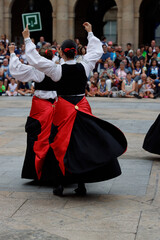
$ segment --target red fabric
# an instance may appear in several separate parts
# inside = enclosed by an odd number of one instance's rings
[[[44,161],[45,158],[50,146],[49,143],[49,137],[51,132],[51,128],[54,117],[55,111],[55,104],[57,103],[52,104],[52,103],[46,100],[40,99],[34,96],[32,101],[32,105],[30,113],[30,117],[36,119],[40,122],[41,126],[41,132],[38,136],[38,137],[37,141],[35,141],[33,149],[35,153],[35,167],[38,178],[39,180],[41,177],[42,169]]]
[[[56,105],[56,113],[53,120],[54,125],[58,126],[58,132],[51,146],[54,152],[56,158],[59,162],[59,166],[64,176],[65,174],[65,170],[64,161],[63,161],[69,144],[73,126],[77,113],[77,111],[79,111],[92,115],[90,106],[88,102],[85,97],[76,105],[74,105],[60,97],[59,96],[57,104]]]

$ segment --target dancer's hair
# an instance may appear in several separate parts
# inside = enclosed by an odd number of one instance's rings
[[[50,60],[52,60],[53,56],[53,52],[51,48],[42,48],[39,50],[39,54],[44,57]]]
[[[75,42],[72,40],[68,39],[66,40],[62,43],[61,48],[66,57],[69,58],[73,59],[75,56],[77,52],[77,46]]]

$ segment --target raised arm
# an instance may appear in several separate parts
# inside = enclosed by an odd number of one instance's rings
[[[92,31],[92,25],[86,22],[83,25],[88,33],[88,39],[87,52],[84,56],[83,61],[81,62],[84,67],[86,71],[87,76],[89,76],[91,70],[92,71],[95,67],[96,62],[100,59],[103,53],[102,45],[100,41],[97,37],[95,37]]]
[[[35,69],[34,67],[27,65],[21,63],[16,55],[15,56],[14,50],[14,46],[10,45],[12,46],[9,46],[10,56],[9,70],[12,76],[18,80],[22,82],[31,82],[29,81],[41,82],[44,78],[45,74]]]
[[[58,65],[54,63],[54,62],[43,57],[39,55],[40,54],[36,51],[36,47],[34,43],[31,41],[29,32],[28,27],[28,25],[24,31],[23,30],[23,35],[25,42],[25,51],[28,63],[33,66],[40,71],[45,73],[48,76],[54,81],[56,82],[56,81],[60,80],[61,76],[61,65]]]

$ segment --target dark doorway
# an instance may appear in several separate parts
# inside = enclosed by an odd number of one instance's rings
[[[111,8],[115,6],[116,6],[116,2],[113,0],[84,0],[86,1],[79,0],[76,5],[75,10],[75,37],[80,39],[80,43],[81,41],[84,45],[86,42],[86,33],[84,30],[83,25],[82,27],[83,22],[87,21],[91,23],[93,27],[93,31],[95,35],[96,36],[100,39],[103,34],[103,28],[106,23],[107,22],[103,22],[103,18],[106,12]]]
[[[160,45],[160,5],[160,1],[158,0],[153,0],[155,1],[149,0],[143,0],[140,7],[140,13],[139,32],[139,43],[142,44],[149,43],[150,45],[151,40],[155,39],[157,43],[158,44]]]
[[[34,38],[36,43],[39,41],[40,36],[44,36],[45,37],[45,41],[52,42],[52,12],[53,10],[51,4],[49,0],[22,0],[15,0],[13,4],[11,12],[12,14],[11,30],[12,36],[12,41],[14,41],[18,44],[23,43],[22,34],[23,29],[22,24],[22,16],[20,16],[24,13],[36,12],[40,12],[41,14],[42,27],[42,31],[32,32],[31,33],[31,38]]]

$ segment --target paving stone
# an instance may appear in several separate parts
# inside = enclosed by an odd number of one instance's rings
[[[67,240],[67,238],[63,238],[54,234],[50,234],[41,230],[37,231],[31,230],[33,231],[26,230],[24,230],[20,232],[14,231],[11,233],[6,232],[1,234],[0,235],[0,239],[3,240],[35,240],[33,239],[38,240]]]

